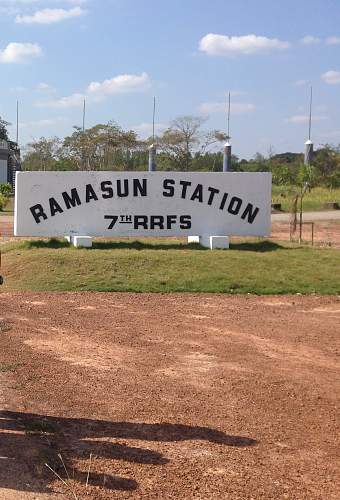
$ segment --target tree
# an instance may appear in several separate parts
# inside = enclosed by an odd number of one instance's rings
[[[167,169],[189,171],[192,164],[195,153],[205,154],[208,148],[219,141],[226,140],[226,135],[216,130],[210,131],[202,131],[201,128],[206,119],[193,116],[181,116],[172,121],[169,128],[165,131],[161,137],[157,139],[158,145],[163,154],[160,158],[161,162]]]
[[[49,138],[45,138],[43,137],[38,140],[32,142],[28,144],[28,149],[25,155],[24,160],[22,165],[24,170],[55,170],[56,164],[59,158],[61,146],[61,142],[59,138],[55,137]]]
[[[298,168],[297,176],[296,181],[296,189],[295,194],[293,200],[291,212],[291,234],[295,232],[297,223],[297,213],[299,210],[299,243],[301,243],[302,239],[303,208],[303,199],[306,193],[312,189],[315,185],[316,180],[315,171],[315,167],[311,165],[300,164]]]
[[[74,133],[70,136],[65,138],[63,143],[62,154],[63,158],[73,162],[78,170],[105,170],[122,169],[127,170],[131,164],[131,152],[141,149],[141,144],[137,139],[135,132],[131,131],[123,131],[120,126],[113,122],[106,124],[99,124],[91,128],[84,131],[80,127],[75,127]]]
[[[11,124],[0,117],[0,140],[4,140],[7,141],[9,140],[8,136],[8,132],[7,127]]]
[[[327,187],[332,189],[340,186],[340,158],[339,147],[333,147],[329,145],[325,145],[317,151],[315,155],[314,162],[316,173],[317,178],[319,184],[323,184]]]

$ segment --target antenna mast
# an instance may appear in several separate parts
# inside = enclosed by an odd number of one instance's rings
[[[153,111],[152,132],[152,143],[149,147],[149,151],[148,168],[149,172],[152,172],[156,170],[156,148],[154,144],[155,134],[155,121],[156,103],[156,99],[154,95],[153,102]]]
[[[313,93],[313,89],[311,85],[310,92],[310,102],[309,119],[309,127],[308,140],[311,140],[311,134],[312,116],[312,105]]]
[[[230,93],[229,91],[228,98],[228,103],[227,120],[227,133],[228,139],[229,141],[230,135]]]
[[[86,100],[84,97],[83,108],[83,123],[82,128],[84,134],[85,131],[85,124],[86,108]]]
[[[230,101],[231,103],[230,95],[230,91],[228,94],[227,119],[227,141],[225,145],[224,144],[223,155],[223,172],[227,172],[231,170],[231,145],[229,141],[230,137],[230,108],[231,110]]]
[[[153,114],[152,131],[152,138],[154,144],[155,132],[155,120],[156,104],[156,99],[154,95],[153,104]]]
[[[311,85],[310,92],[310,96],[309,117],[308,138],[309,139],[305,142],[304,163],[306,165],[310,165],[312,161],[313,157],[313,144],[311,140],[311,135],[312,115],[312,108],[313,90]]]
[[[16,142],[18,146],[19,136],[19,102],[17,99],[16,114]]]

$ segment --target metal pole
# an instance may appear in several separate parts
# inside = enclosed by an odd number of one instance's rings
[[[310,94],[309,117],[308,140],[305,142],[304,163],[306,166],[310,165],[313,159],[313,144],[311,140],[311,136],[312,116],[312,111],[313,91],[312,87],[311,85]]]
[[[153,103],[153,112],[152,133],[152,139],[153,143],[150,145],[149,150],[148,170],[151,172],[156,171],[156,148],[154,144],[155,138],[155,121],[156,103],[156,99],[154,96]]]
[[[303,201],[303,197],[301,192],[300,203],[300,217],[299,219],[300,223],[299,234],[299,244],[301,244],[302,240],[302,221]]]
[[[19,136],[19,102],[17,99],[17,105],[16,122],[16,142],[18,146]]]
[[[232,149],[231,145],[229,141],[230,137],[230,91],[228,95],[227,114],[227,142],[224,147],[223,152],[223,172],[227,172],[231,170],[231,159]]]
[[[229,91],[228,98],[228,107],[227,124],[227,133],[228,139],[229,141],[230,135],[230,93]]]
[[[82,131],[85,132],[85,123],[86,107],[86,100],[84,97],[83,108],[83,120]]]
[[[312,113],[312,109],[313,91],[312,87],[311,85],[310,94],[310,101],[309,124],[309,132],[308,139],[311,140],[311,131]]]

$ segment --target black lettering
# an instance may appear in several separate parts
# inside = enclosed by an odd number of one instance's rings
[[[55,216],[57,212],[58,213],[63,213],[63,209],[61,207],[54,198],[50,198],[49,200],[50,210],[51,216]]]
[[[118,216],[105,215],[104,218],[104,219],[108,220],[112,220],[111,221],[108,227],[109,230],[113,229],[118,219]]]
[[[122,182],[121,180],[117,180],[117,193],[119,197],[127,197],[129,194],[129,186],[128,179],[125,179],[123,180],[124,190],[122,190]]]
[[[190,199],[193,201],[197,199],[201,204],[203,201],[203,185],[201,184],[197,184],[197,186],[194,191]]]
[[[98,198],[91,184],[87,184],[86,187],[86,203],[88,203],[92,200],[98,201]]]
[[[175,188],[174,190],[175,180],[173,179],[165,179],[163,183],[163,190],[164,188],[163,195],[165,197],[172,197],[174,196]]]
[[[105,199],[113,198],[113,190],[111,186],[112,186],[112,182],[110,181],[103,181],[101,184],[102,198]]]
[[[71,196],[69,193],[65,192],[62,193],[62,196],[65,203],[67,209],[69,209],[72,207],[76,207],[76,205],[81,205],[81,201],[78,193],[76,188],[72,188],[74,189],[71,189]]]
[[[177,215],[168,215],[167,218],[167,229],[172,229],[172,225],[176,224],[177,220]]]
[[[221,209],[219,210],[223,210],[229,195],[227,194],[229,193],[224,193],[221,203],[219,208]]]
[[[189,215],[183,215],[181,216],[180,217],[180,228],[183,229],[190,229],[192,224],[191,223],[191,216]]]
[[[142,185],[139,179],[133,179],[133,194],[135,197],[139,195],[143,197],[146,196],[147,196],[147,181],[146,179],[142,179]]]
[[[241,217],[241,219],[245,220],[247,216],[248,218],[247,222],[251,224],[253,223],[259,211],[259,209],[258,207],[254,208],[254,206],[250,203],[248,203]]]
[[[191,186],[191,182],[187,181],[180,181],[180,185],[182,185],[182,189],[181,198],[185,199],[186,197],[187,190],[188,186]]]
[[[148,229],[148,217],[143,215],[136,215],[138,216],[134,216],[134,229],[138,229],[140,226],[144,229]]]
[[[36,223],[38,224],[42,221],[40,219],[46,220],[48,218],[46,214],[42,205],[40,204],[38,204],[29,208],[34,218]]]
[[[242,204],[242,200],[241,199],[237,197],[233,197],[230,202],[228,208],[228,212],[233,215],[237,215],[239,212]]]
[[[150,216],[150,229],[154,229],[157,227],[162,230],[164,229],[164,217],[162,216]]]
[[[221,190],[212,187],[208,187],[208,190],[210,193],[208,201],[208,205],[212,205],[213,200],[215,195],[219,193],[220,191]]]

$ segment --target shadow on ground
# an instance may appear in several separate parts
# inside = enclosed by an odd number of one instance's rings
[[[164,466],[170,461],[160,453],[149,449],[109,441],[109,439],[131,439],[149,442],[174,442],[188,440],[205,440],[217,445],[237,447],[248,447],[256,444],[255,440],[247,437],[228,435],[220,431],[206,427],[198,427],[166,423],[157,424],[122,422],[114,422],[86,419],[62,418],[33,414],[5,411],[1,411],[0,416],[0,488],[22,491],[39,492],[52,492],[48,484],[56,479],[52,472],[45,466],[45,462],[66,481],[68,470],[77,482],[86,483],[87,471],[75,469],[74,465],[77,460],[89,460],[90,454],[98,458]],[[133,479],[103,474],[94,469],[91,473],[91,485],[101,486],[109,490],[133,491],[138,487],[138,483]],[[60,458],[61,454],[66,467],[66,472]]]
[[[196,243],[192,243],[164,241],[149,242],[145,240],[125,241],[98,241],[94,240],[92,249],[103,250],[117,250],[121,249],[134,250],[192,250],[207,251],[208,249]],[[288,248],[268,240],[260,240],[262,241],[233,243],[230,244],[230,250],[237,250],[259,252],[270,252],[282,249],[288,249]],[[34,240],[25,242],[23,247],[31,249],[33,248],[42,249],[57,249],[71,247],[67,241],[56,239],[51,239],[49,240]]]

